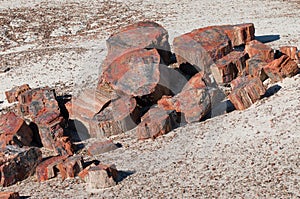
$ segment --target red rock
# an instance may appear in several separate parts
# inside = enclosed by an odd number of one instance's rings
[[[287,55],[283,55],[278,59],[276,59],[268,64],[264,66],[264,70],[268,77],[274,82],[280,81],[284,78],[287,77],[291,77],[299,73],[299,69],[297,63],[292,60]]]
[[[136,130],[138,139],[146,139],[150,138],[154,139],[159,136],[167,133],[172,130],[175,126],[176,122],[175,123],[176,118],[172,112],[163,110],[163,109],[156,107],[149,109],[149,111],[142,117],[142,122],[138,125]]]
[[[243,52],[234,51],[220,59],[215,62],[216,63],[211,66],[211,71],[217,83],[220,84],[228,83],[230,82],[237,77],[237,76],[242,74],[246,66],[246,60],[249,56]]]
[[[80,171],[79,175],[83,181],[84,180],[87,184],[88,182],[88,188],[93,189],[97,189],[106,188],[117,185],[118,176],[118,172],[115,166],[116,165],[106,165],[100,164],[100,165],[88,167],[81,172]]]
[[[89,155],[91,156],[100,154],[114,150],[118,148],[112,141],[113,140],[108,140],[104,141],[97,141],[93,143],[89,146],[87,150]]]
[[[24,146],[30,146],[31,143],[33,138],[33,133],[29,126],[25,123],[25,121],[17,116],[12,112],[8,112],[0,117],[0,140],[4,142],[6,144],[15,144],[21,147]]]
[[[147,21],[145,22],[139,22],[125,27],[120,29],[118,33],[112,34],[106,42],[108,50],[108,54],[106,60],[104,61],[103,68],[110,65],[113,61],[126,51],[133,49],[157,49],[157,50],[161,57],[161,59],[167,66],[171,62],[170,57],[171,59],[170,46],[168,40],[168,32],[160,25],[154,22]]]
[[[18,96],[28,90],[30,90],[30,88],[28,84],[22,84],[24,85],[14,87],[10,90],[5,92],[6,97],[9,103],[12,103],[17,101]]]
[[[267,79],[268,78],[263,69],[268,63],[260,58],[260,56],[255,56],[246,61],[247,68],[246,66],[247,75],[248,74],[252,76],[258,77],[263,81]]]
[[[255,56],[259,56],[261,60],[268,62],[274,60],[274,52],[272,48],[256,40],[251,40],[253,41],[248,42],[245,47],[245,52],[248,53],[249,57],[251,58]]]
[[[213,64],[217,60],[223,57],[229,53],[233,50],[230,40],[224,31],[217,27],[205,27],[207,28],[202,28],[194,30],[190,32],[175,38],[173,42],[174,50],[179,65],[183,64],[188,63],[194,66],[197,70],[202,71],[209,72],[209,66]]]
[[[298,60],[297,52],[298,50],[296,46],[282,46],[281,48],[280,46],[280,51],[284,54],[288,56],[293,60]]]
[[[194,89],[184,90],[180,93],[171,98],[169,97],[164,97],[158,102],[158,106],[165,110],[174,110],[177,112],[183,113],[185,118],[186,122],[190,123],[194,122],[199,121],[211,110],[212,101],[211,97],[215,95],[215,89],[200,88],[198,89]]]
[[[45,160],[38,165],[36,169],[36,176],[38,181],[40,182],[45,181],[52,178],[56,176],[57,174],[56,170],[58,169],[57,166],[57,165],[61,163],[65,160],[66,160],[68,156],[55,156],[57,157],[52,157]]]
[[[49,88],[50,87],[43,87],[45,88],[40,88],[28,90],[18,96],[19,105],[18,103],[18,105],[19,115],[23,117],[29,116],[32,121],[34,121],[37,116],[38,115],[46,110],[54,112],[60,114],[59,105],[58,107],[58,102],[56,101],[55,94],[54,90]]]
[[[21,181],[34,174],[35,170],[35,169],[42,159],[42,155],[41,151],[37,148],[33,147],[31,148],[27,148],[25,147],[21,148],[13,146],[7,146],[0,154],[0,172],[1,180],[0,184],[3,186],[9,186],[14,184],[19,181]]]
[[[161,91],[165,94],[170,92],[167,88],[165,92],[157,88],[159,83],[160,77],[160,58],[158,53],[156,49],[150,50],[142,49],[138,49],[125,53],[114,60],[109,66],[103,73],[103,77],[105,81],[111,84],[111,85],[117,92],[124,93],[130,96],[142,96],[151,94],[154,99],[152,100],[154,104],[161,96]],[[149,99],[152,97],[148,97]]]
[[[208,78],[209,77],[205,77],[207,73],[202,72],[198,72],[200,73],[195,74],[186,84],[183,88],[182,90],[197,89],[204,88],[208,85],[206,85],[206,82]]]
[[[74,147],[71,141],[70,142],[70,138],[66,136],[64,136],[56,138],[54,144],[55,146],[54,151],[57,153],[55,154],[62,155],[73,155],[74,153]]]
[[[261,80],[257,77],[246,76],[244,77],[239,77],[235,80],[231,82],[232,87],[232,91],[228,97],[234,106],[237,110],[242,110],[246,109],[261,98],[261,96],[265,94],[266,90]]]
[[[118,134],[123,133],[135,127],[138,122],[139,116],[139,111],[137,107],[136,101],[134,98],[127,96],[124,96],[112,101],[108,106],[95,116],[94,120],[97,124],[91,132],[91,136],[100,138],[107,137]]]
[[[58,168],[61,175],[62,179],[63,180],[67,178],[73,178],[79,174],[83,169],[83,157],[81,156],[73,156],[68,158],[62,162],[58,163],[57,168]]]
[[[19,199],[20,197],[18,192],[0,192],[0,199]]]

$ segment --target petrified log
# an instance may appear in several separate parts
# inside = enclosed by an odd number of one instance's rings
[[[246,76],[244,77],[239,77],[235,80],[232,81],[231,84],[233,90],[232,91],[228,97],[237,110],[243,110],[249,107],[261,98],[261,96],[265,94],[266,90],[261,80],[257,77]]]
[[[40,182],[45,181],[49,179],[54,178],[57,174],[57,165],[65,160],[69,156],[54,156],[56,157],[52,157],[45,160],[38,165],[36,169],[36,176],[38,181]]]
[[[10,90],[5,92],[6,97],[9,103],[12,103],[18,101],[18,96],[28,90],[30,90],[30,88],[28,84],[22,84],[24,85],[14,87]]]
[[[211,65],[211,71],[217,83],[220,84],[229,83],[239,75],[242,75],[244,70],[246,67],[246,61],[248,58],[248,54],[247,54],[243,52],[234,51],[220,59],[215,62],[216,63]]]
[[[25,179],[33,174],[34,174],[36,166],[39,164],[42,159],[42,155],[41,151],[37,148],[34,147],[30,148],[25,147],[21,148],[10,145],[11,146],[8,145],[0,154],[0,166],[1,180],[0,184],[3,186],[9,186],[16,183],[17,182]]]
[[[255,56],[246,61],[246,73],[250,75],[255,77],[259,77],[261,80],[262,81],[266,80],[268,78],[263,69],[265,65],[269,64],[266,61],[262,60],[260,56],[258,55]]]
[[[280,46],[280,51],[284,54],[288,56],[293,60],[298,60],[300,57],[297,56],[297,54],[298,50],[296,46],[282,46],[281,48]]]
[[[98,114],[94,117],[93,122],[98,124],[92,127],[91,136],[94,137],[107,137],[118,134],[123,133],[135,127],[138,122],[139,118],[139,111],[137,107],[136,100],[129,96],[122,96],[117,99],[112,101],[109,105]]]
[[[126,51],[130,49],[157,49],[157,50],[161,57],[162,62],[167,65],[169,65],[171,61],[171,53],[170,46],[168,40],[168,32],[160,25],[154,22],[148,21],[144,22],[139,22],[125,27],[120,29],[117,33],[111,35],[106,42],[108,50],[108,54],[106,60],[104,61],[103,68],[105,68],[111,64],[112,62]]]
[[[194,66],[198,71],[202,71],[209,72],[210,68],[208,67],[213,64],[216,60],[221,58],[229,53],[233,50],[232,47],[231,42],[229,38],[223,30],[217,27],[205,27],[207,28],[202,28],[194,30],[190,32],[175,38],[173,42],[174,50],[176,55],[177,61],[180,65],[188,63]]]
[[[55,92],[54,90],[49,88],[50,87],[45,87],[43,88],[39,88],[28,90],[18,96],[18,102],[19,100],[18,109],[19,115],[23,117],[27,117],[28,116],[33,122],[37,116],[38,115],[42,112],[46,110],[58,113],[60,113],[59,107],[55,97]]]
[[[248,53],[249,57],[251,58],[255,56],[259,56],[261,60],[268,62],[274,60],[274,50],[270,47],[256,40],[251,40],[253,41],[248,42],[245,47],[245,52]]]
[[[0,199],[20,199],[19,193],[17,192],[0,192]]]
[[[61,162],[60,161],[57,165],[57,169],[58,168],[61,175],[62,179],[63,180],[67,178],[73,178],[79,174],[83,169],[83,157],[81,156],[72,156]]]
[[[292,60],[291,58],[286,55],[282,55],[279,59],[276,59],[268,64],[264,66],[264,70],[268,77],[274,82],[281,81],[283,78],[287,77],[291,77],[299,73],[299,69],[297,63]]]
[[[92,165],[86,168],[82,171],[79,173],[79,177],[88,184],[88,188],[90,189],[94,189],[107,188],[116,185],[119,177],[118,171],[115,166],[116,165],[106,165],[100,164],[98,165]]]
[[[0,141],[5,145],[10,144],[14,144],[19,146],[20,147],[26,146],[30,146],[31,143],[33,138],[33,133],[29,126],[25,123],[25,121],[17,116],[13,112],[9,112],[5,114],[0,116]]]

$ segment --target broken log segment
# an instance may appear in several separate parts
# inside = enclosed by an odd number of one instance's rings
[[[4,148],[0,154],[0,173],[1,179],[0,184],[3,186],[9,186],[21,181],[34,174],[35,170],[35,169],[42,159],[42,153],[39,148],[33,147],[30,148],[26,147],[20,148],[15,146],[9,145]]]
[[[231,82],[232,89],[233,89],[229,96],[228,97],[229,99],[237,110],[243,110],[248,108],[257,101],[265,94],[266,90],[262,82],[259,77],[246,76],[244,77],[239,77]]]
[[[264,70],[268,77],[274,82],[280,81],[284,78],[287,77],[291,77],[299,73],[299,68],[296,62],[286,55],[282,55],[279,59],[276,59],[273,61],[264,66]]]
[[[280,48],[280,52],[288,56],[293,60],[297,60],[300,59],[297,54],[298,50],[296,46],[281,46]]]
[[[113,34],[108,38],[106,42],[108,50],[108,54],[105,60],[103,65],[103,69],[110,65],[114,60],[120,56],[126,51],[130,49],[156,49],[160,55],[162,61],[165,65],[169,65],[171,62],[171,54],[170,45],[168,41],[168,32],[160,25],[154,22],[148,21],[140,22],[121,28],[117,33]]]
[[[62,162],[60,162],[57,164],[57,168],[58,168],[61,175],[62,180],[64,180],[67,178],[73,178],[79,174],[83,169],[83,157],[81,156],[73,156],[69,157]]]
[[[20,147],[26,146],[30,146],[33,139],[33,133],[29,126],[26,124],[24,120],[17,116],[13,112],[9,112],[5,114],[0,116],[0,141],[4,143],[4,145],[12,144],[17,145]]]
[[[176,127],[177,114],[172,111],[165,111],[164,109],[157,107],[153,107],[142,117],[141,122],[137,127],[136,130],[137,134],[137,138],[142,140],[150,138],[154,139],[159,136],[167,133],[174,129]]]
[[[190,32],[175,38],[173,42],[174,50],[179,65],[184,64],[190,64],[195,67],[199,71],[210,72],[210,66],[217,60],[223,57],[229,53],[233,50],[230,39],[223,30],[217,27],[205,27],[207,28],[202,28],[194,30]]]
[[[92,127],[91,137],[95,137],[102,138],[123,133],[134,128],[139,121],[139,117],[140,115],[139,110],[137,106],[136,100],[130,96],[124,95],[113,101],[105,108],[98,114],[93,118],[93,123],[97,124]]]
[[[268,62],[270,62],[274,60],[274,51],[271,47],[260,42],[256,40],[251,40],[253,41],[248,42],[245,47],[245,52],[248,53],[249,57],[251,58],[255,56],[259,56],[261,60]]]
[[[30,88],[28,84],[22,84],[24,85],[14,87],[10,90],[5,92],[6,97],[9,103],[17,102],[18,100],[18,96],[28,90],[30,90]]]
[[[246,72],[247,74],[255,77],[259,77],[261,80],[262,81],[266,80],[268,77],[265,73],[263,69],[263,68],[269,63],[262,59],[261,60],[261,56],[257,55],[251,58],[246,61]]]

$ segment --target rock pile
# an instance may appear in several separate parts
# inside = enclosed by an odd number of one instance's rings
[[[87,89],[78,96],[67,102],[61,102],[57,97],[54,90],[48,87],[31,89],[28,85],[18,86],[5,93],[9,102],[17,102],[17,111],[1,115],[0,120],[1,155],[0,160],[1,185],[8,186],[35,173],[39,182],[53,178],[60,172],[62,179],[79,176],[86,182],[90,183],[90,189],[101,188],[115,185],[118,179],[118,172],[113,165],[94,164],[87,166],[83,161],[83,156],[75,155],[76,149],[72,141],[72,134],[68,133],[72,118],[81,121],[88,131],[91,137],[105,138],[131,130],[135,128],[138,139],[156,138],[183,124],[201,121],[208,116],[214,107],[227,97],[238,111],[248,108],[265,94],[266,88],[263,81],[269,78],[274,82],[299,74],[300,53],[295,46],[284,46],[277,52],[268,46],[254,39],[255,28],[252,23],[233,25],[213,26],[197,29],[175,38],[173,42],[174,54],[172,54],[166,29],[154,22],[141,22],[121,29],[107,39],[108,54],[102,65],[102,69],[96,90]],[[89,156],[117,149],[116,145],[109,141],[101,141],[94,142],[88,149]],[[42,146],[54,152],[55,156],[42,161],[41,151],[33,146]],[[230,88],[230,93],[226,94],[221,91],[224,86]],[[14,164],[18,160],[20,164]]]

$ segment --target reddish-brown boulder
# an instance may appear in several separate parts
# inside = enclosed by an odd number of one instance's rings
[[[40,182],[45,181],[54,177],[57,175],[57,169],[58,171],[57,165],[61,163],[65,160],[66,160],[68,156],[55,156],[57,157],[52,157],[45,160],[38,165],[36,169],[36,176],[38,181]]]
[[[12,103],[18,101],[18,96],[28,90],[30,90],[30,88],[28,84],[22,84],[24,85],[14,87],[10,90],[5,92],[6,97],[9,103]]]
[[[210,83],[207,83],[209,78],[208,76],[207,78],[207,73],[202,72],[198,72],[200,73],[195,74],[186,84],[183,88],[182,90],[197,89],[204,88]]]
[[[231,82],[231,85],[233,90],[232,91],[228,97],[234,106],[237,110],[243,110],[249,107],[261,98],[261,96],[265,94],[266,90],[261,80],[257,77],[246,76],[244,77],[239,77]]]
[[[173,129],[176,125],[176,115],[174,115],[174,112],[170,111],[166,111],[163,109],[157,107],[153,107],[142,117],[141,122],[137,127],[136,130],[138,139],[146,139],[150,138],[154,139],[159,136],[167,133]]]
[[[293,60],[298,60],[298,58],[297,54],[298,50],[296,46],[282,46],[281,48],[280,46],[280,51],[284,54],[288,56]]]
[[[252,76],[258,77],[263,81],[267,79],[268,78],[263,69],[268,63],[266,61],[262,60],[260,56],[258,55],[257,55],[247,60],[246,65],[246,73]]]
[[[91,144],[87,149],[89,155],[91,156],[100,154],[114,150],[118,148],[117,145],[112,142],[112,140],[108,140],[104,141],[97,141]]]
[[[118,134],[123,133],[135,127],[138,122],[139,118],[139,112],[136,101],[134,98],[127,96],[122,96],[115,100],[112,100],[110,104],[94,117],[93,122],[97,124],[92,126],[90,133],[92,137],[98,137],[100,138],[107,137]]]
[[[222,58],[218,60],[213,64],[211,66],[211,71],[217,83],[220,84],[229,83],[239,75],[242,75],[243,72],[246,67],[246,61],[249,55],[243,52],[233,51],[227,55]]]
[[[170,46],[168,40],[168,32],[160,25],[154,22],[147,21],[145,22],[139,22],[125,27],[120,29],[117,33],[113,34],[108,38],[106,42],[108,50],[108,54],[106,60],[104,61],[103,68],[105,68],[111,64],[112,62],[126,51],[133,49],[157,49],[157,50],[161,57],[161,59],[167,66],[171,62],[170,57],[171,59]]]
[[[5,114],[0,116],[0,141],[5,145],[10,144],[14,144],[20,146],[20,147],[25,146],[30,146],[31,143],[33,138],[33,133],[29,126],[25,123],[25,121],[17,116],[12,112],[9,112]]]
[[[173,42],[174,50],[177,60],[178,64],[183,64],[188,63],[194,66],[197,70],[206,72],[209,71],[209,66],[216,60],[221,58],[229,53],[233,50],[232,47],[231,42],[229,38],[223,30],[217,27],[205,27],[207,28],[202,28],[194,30],[190,32],[175,38]]]
[[[0,199],[20,199],[19,193],[17,192],[0,192]]]
[[[3,186],[9,186],[14,184],[19,181],[21,181],[34,174],[35,170],[35,169],[42,159],[42,154],[40,150],[40,149],[33,147],[34,148],[29,148],[25,147],[21,148],[13,146],[7,146],[0,154],[0,174],[1,179],[0,184]]]
[[[116,185],[119,177],[118,171],[115,166],[116,165],[106,165],[100,164],[98,165],[92,165],[86,168],[81,172],[79,173],[79,177],[88,184],[88,188],[91,189],[98,189],[111,187]]]
[[[268,77],[274,82],[280,81],[284,78],[287,77],[291,77],[299,73],[299,69],[297,63],[292,60],[291,58],[286,55],[282,55],[279,59],[276,59],[268,64],[264,66],[264,70]]]
[[[58,168],[61,175],[62,179],[63,180],[67,178],[73,178],[79,174],[83,169],[83,157],[81,156],[72,156],[61,162],[60,161],[57,165],[57,169]]]
[[[268,62],[274,60],[274,50],[270,47],[256,40],[251,40],[253,41],[248,42],[245,47],[245,52],[248,53],[249,57],[251,58],[255,56],[259,56],[261,60]]]

